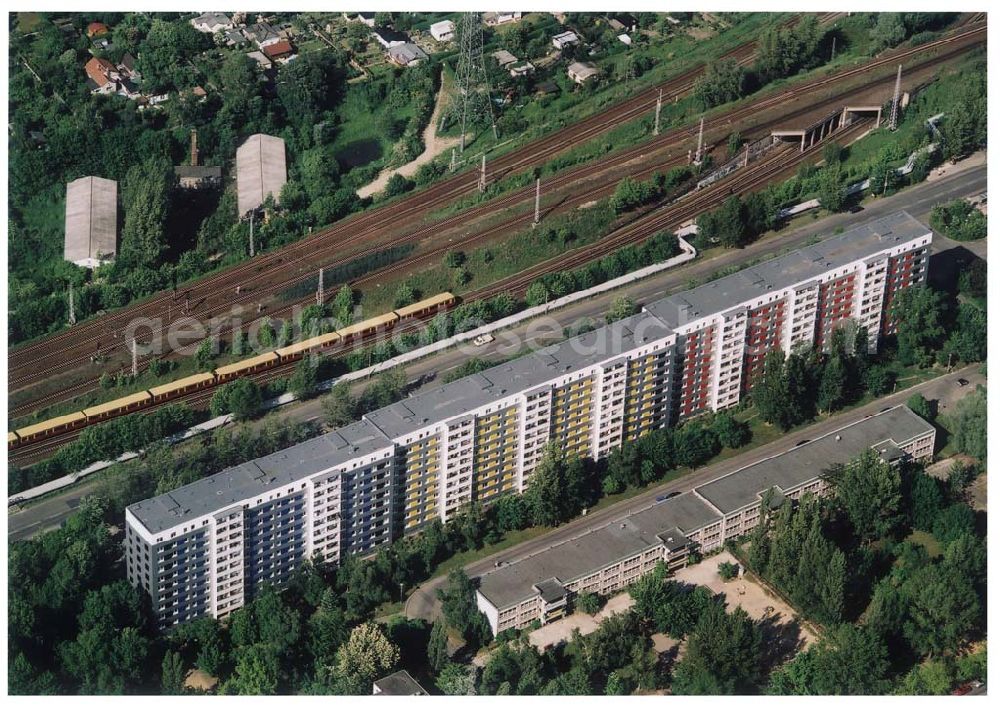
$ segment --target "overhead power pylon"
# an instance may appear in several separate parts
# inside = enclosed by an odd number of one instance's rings
[[[898,121],[899,105],[901,90],[901,77],[902,67],[901,63],[898,67],[891,110],[889,126],[890,130],[896,130],[898,126]]]
[[[459,54],[456,72],[457,101],[452,102],[451,112],[459,120],[461,128],[460,152],[464,152],[466,145],[466,135],[467,127],[478,120],[488,120],[495,140],[499,137],[493,112],[490,86],[484,57],[483,42],[483,33],[480,12],[467,12],[461,16],[457,29],[459,48]]]

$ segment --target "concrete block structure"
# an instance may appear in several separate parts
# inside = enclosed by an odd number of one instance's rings
[[[641,313],[366,414],[362,421],[130,507],[126,513],[128,578],[147,589],[162,623],[167,625],[206,613],[222,617],[251,597],[261,582],[281,583],[301,560],[316,554],[335,564],[347,554],[368,553],[400,536],[417,533],[436,520],[447,522],[470,502],[489,504],[500,496],[524,492],[550,441],[571,455],[600,458],[651,430],[736,404],[751,387],[761,357],[770,348],[828,344],[830,329],[849,318],[868,323],[873,345],[892,328],[887,309],[894,293],[925,278],[931,231],[907,214],[899,213],[861,226],[811,246],[693,290],[649,304]],[[679,510],[677,520],[643,526],[646,540],[676,526],[667,538],[686,538],[709,550],[725,535],[725,519],[708,522],[706,509],[722,517],[734,512],[707,494],[702,501],[673,502],[662,508]],[[625,554],[635,545],[607,545]],[[743,506],[757,503],[752,493]],[[775,483],[788,494],[789,483]]]
[[[284,141],[280,138],[263,134],[256,134],[249,137],[236,151],[238,212],[241,217],[259,208],[270,195],[278,202],[281,190],[287,180],[285,149]]]
[[[117,249],[117,182],[99,177],[87,176],[68,183],[66,197],[64,259],[87,268],[94,268],[115,257]]]
[[[902,459],[923,459],[932,456],[936,429],[904,406],[899,406],[856,422],[786,452],[755,463],[591,531],[526,558],[501,567],[482,576],[476,594],[477,606],[486,616],[494,635],[508,629],[523,629],[536,620],[544,624],[559,618],[571,610],[573,597],[583,592],[609,595],[621,591],[664,561],[670,571],[683,567],[690,553],[715,550],[727,540],[746,535],[757,526],[765,500],[773,507],[788,499],[796,501],[806,494],[823,495],[830,489],[821,475],[835,465],[847,464],[866,448],[875,449],[884,460],[894,464]]]

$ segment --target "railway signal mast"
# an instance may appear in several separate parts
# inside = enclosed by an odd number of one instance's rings
[[[479,179],[478,186],[480,193],[486,192],[487,181],[486,176],[486,157],[485,152],[482,156],[481,166]]]
[[[138,376],[138,361],[137,344],[134,336],[131,341],[132,369],[132,374],[133,378]]]
[[[320,267],[318,278],[317,290],[316,295],[316,304],[322,307],[324,300],[324,269]]]
[[[901,77],[902,67],[901,63],[898,67],[891,110],[889,129],[895,131],[898,126],[898,113],[901,90]]]
[[[466,12],[460,18],[457,29],[460,48],[456,71],[457,100],[453,104],[452,110],[459,115],[461,127],[460,152],[464,153],[466,145],[466,127],[478,118],[488,118],[495,140],[499,138],[493,111],[491,92],[484,57],[481,19],[479,12]]]
[[[251,211],[250,218],[249,248],[251,258],[255,257],[255,248],[253,235],[254,219],[254,213]]]

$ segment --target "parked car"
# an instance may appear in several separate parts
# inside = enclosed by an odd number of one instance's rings
[[[472,341],[475,346],[482,346],[486,344],[490,343],[494,341],[494,336],[490,334],[481,334]]]

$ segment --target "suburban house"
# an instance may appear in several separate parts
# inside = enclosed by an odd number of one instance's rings
[[[123,77],[138,81],[142,78],[141,73],[136,70],[136,60],[134,56],[127,52],[123,55],[118,67],[119,71]]]
[[[600,71],[594,64],[587,62],[574,62],[567,68],[567,74],[571,80],[578,84],[583,84],[589,80],[600,75]]]
[[[509,70],[510,76],[516,78],[533,74],[535,70],[534,64],[525,61],[522,65],[511,66]]]
[[[403,33],[397,31],[391,28],[380,27],[373,30],[372,35],[384,48],[389,49],[409,42],[409,37]]]
[[[234,24],[231,18],[225,14],[216,12],[208,12],[192,19],[190,22],[193,27],[200,32],[213,34],[223,31],[233,29]]]
[[[491,54],[501,67],[506,68],[518,61],[516,56],[515,56],[510,52],[506,50],[499,50]]]
[[[488,26],[496,26],[518,21],[520,20],[523,14],[522,12],[484,12],[482,16],[483,22]]]
[[[220,186],[222,181],[222,168],[217,166],[180,165],[173,168],[179,188],[196,190]]]
[[[387,53],[390,61],[400,66],[410,67],[418,65],[422,61],[428,58],[428,55],[416,45],[411,43],[404,43],[389,48]]]
[[[552,44],[557,50],[561,50],[566,47],[578,44],[579,40],[578,36],[572,31],[568,31],[555,35],[552,39]]]
[[[87,82],[93,94],[111,94],[117,92],[117,83],[121,77],[117,68],[107,59],[93,57],[85,64],[85,71],[87,75]]]
[[[256,43],[261,50],[266,46],[279,42],[281,38],[275,28],[267,23],[260,22],[248,27],[243,30],[245,36],[252,42]]]
[[[247,38],[242,35],[237,29],[233,29],[225,31],[224,36],[226,45],[230,47],[241,47],[247,44],[248,42]]]
[[[626,32],[621,34],[616,37],[619,41],[628,46],[631,46],[632,40],[630,36]]]
[[[261,51],[252,51],[245,54],[250,58],[257,62],[258,66],[261,70],[267,70],[271,68],[273,64],[269,58]]]
[[[375,12],[360,12],[353,16],[349,13],[345,12],[343,14],[344,19],[350,22],[359,22],[371,28],[375,27]]]
[[[455,35],[455,24],[450,20],[445,20],[431,25],[429,29],[430,33],[435,40],[439,42],[445,42],[453,40]]]
[[[285,40],[281,40],[277,42],[263,46],[262,51],[269,60],[280,63],[286,63],[296,56],[296,51],[289,41]]]
[[[95,21],[91,23],[87,26],[86,33],[88,38],[93,39],[108,34],[110,30],[104,23]]]

